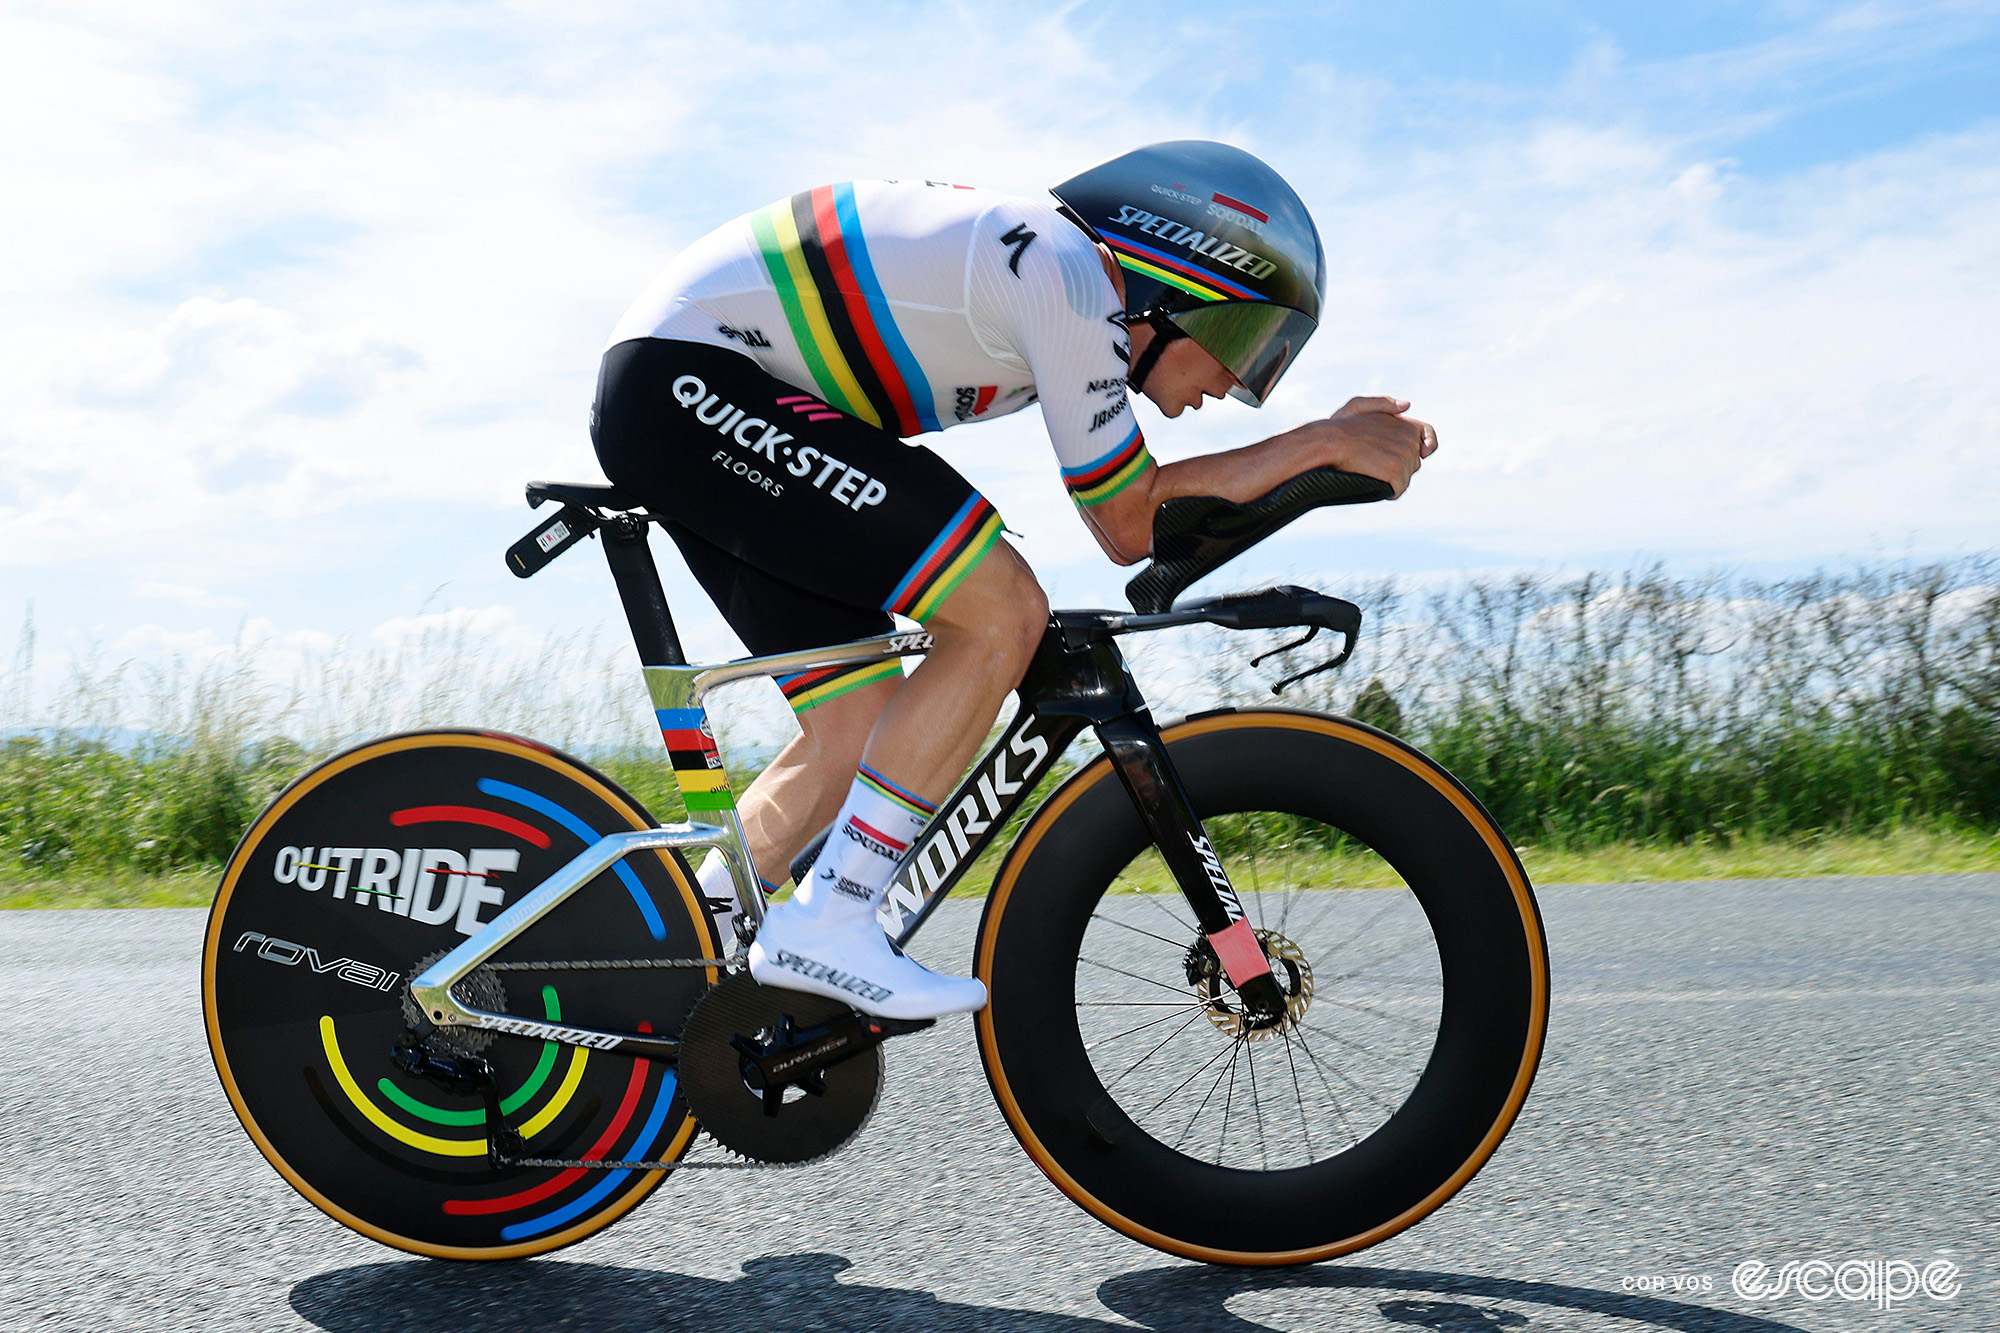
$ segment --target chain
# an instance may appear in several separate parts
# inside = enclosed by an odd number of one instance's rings
[[[593,1160],[557,1158],[523,1157],[503,1159],[506,1166],[539,1169],[553,1169],[675,1171],[686,1169],[731,1170],[769,1169],[773,1164],[753,1161],[707,1161]],[[689,969],[726,968],[741,958],[740,952],[735,959],[595,960],[565,960],[541,962],[483,963],[482,969],[496,972],[651,969]]]
[[[505,1166],[536,1169],[637,1170],[648,1171],[781,1169],[785,1164],[743,1160],[708,1161],[598,1160],[528,1157],[502,1159]],[[481,970],[500,972],[596,970],[728,968],[742,961],[743,955],[740,951],[729,959],[601,960],[564,960],[539,962],[482,963]]]
[[[778,1164],[755,1161],[600,1161],[552,1158],[504,1158],[504,1166],[549,1169],[611,1170],[616,1169],[677,1171],[683,1169],[731,1170],[770,1169]]]
[[[479,970],[499,972],[518,971],[614,970],[631,969],[688,969],[727,968],[742,958],[740,953],[728,959],[596,960],[568,960],[537,962],[493,962],[481,964]]]

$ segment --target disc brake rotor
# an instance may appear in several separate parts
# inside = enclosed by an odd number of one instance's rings
[[[1291,940],[1271,930],[1256,930],[1255,934],[1263,949],[1287,1008],[1284,1017],[1276,1022],[1254,1023],[1231,998],[1232,992],[1219,959],[1206,939],[1199,939],[1190,949],[1184,963],[1188,983],[1195,991],[1210,1024],[1233,1039],[1267,1041],[1296,1026],[1310,1008],[1315,986],[1313,968],[1302,949]]]
[[[879,1045],[816,1071],[805,1087],[787,1086],[773,1116],[767,1113],[767,1098],[755,1068],[735,1041],[765,1048],[785,1031],[809,1029],[852,1014],[839,1002],[801,992],[762,987],[742,972],[726,977],[697,1001],[682,1030],[679,1063],[680,1087],[702,1128],[721,1146],[745,1158],[780,1164],[803,1164],[841,1148],[866,1124],[882,1088],[884,1063]]]

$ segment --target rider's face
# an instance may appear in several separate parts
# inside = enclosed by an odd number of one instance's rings
[[[1199,409],[1209,397],[1221,399],[1237,382],[1232,374],[1191,338],[1178,338],[1166,348],[1147,376],[1142,391],[1168,418],[1176,417],[1188,407]],[[1100,243],[1097,248],[1106,274],[1111,281],[1122,305],[1126,295],[1123,273],[1111,251]],[[1135,364],[1156,335],[1150,325],[1141,323],[1128,329],[1130,357]]]
[[[1223,398],[1236,383],[1234,376],[1218,361],[1191,338],[1177,338],[1167,346],[1146,377],[1142,391],[1168,418],[1175,418],[1186,408],[1200,409],[1208,398]],[[1149,325],[1139,324],[1130,329],[1132,357],[1135,363],[1156,335]]]

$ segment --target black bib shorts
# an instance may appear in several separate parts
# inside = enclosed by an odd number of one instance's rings
[[[753,655],[816,647],[893,632],[891,613],[924,622],[999,540],[1002,520],[989,502],[938,454],[842,413],[770,374],[746,355],[699,343],[643,337],[616,344],[604,355],[592,419],[592,437],[604,475],[660,515],[694,575]],[[778,680],[793,708],[802,711],[853,689],[901,675],[899,662],[808,671]]]

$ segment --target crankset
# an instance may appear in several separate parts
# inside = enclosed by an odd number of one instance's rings
[[[880,1044],[890,1037],[931,1027],[934,1020],[894,1020],[858,1014],[840,1002],[796,991],[762,987],[742,972],[728,976],[696,1002],[682,1031],[679,1062],[680,1087],[702,1128],[721,1146],[742,1157],[773,1164],[797,1164],[825,1156],[847,1143],[865,1124],[879,1096],[884,1075]]]

